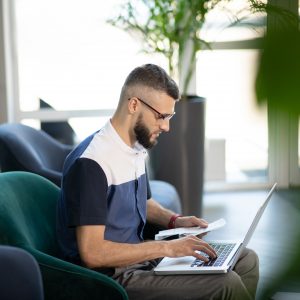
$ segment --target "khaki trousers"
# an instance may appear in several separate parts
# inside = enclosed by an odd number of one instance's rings
[[[181,275],[173,275],[163,276],[154,274],[153,269],[157,264],[158,260],[149,261],[124,268],[116,268],[115,274],[112,277],[122,285],[127,291],[130,300],[161,300],[208,299],[228,299],[241,300],[254,299],[256,291],[259,275],[259,267],[258,258],[255,252],[246,248],[243,252],[234,269],[225,274]]]

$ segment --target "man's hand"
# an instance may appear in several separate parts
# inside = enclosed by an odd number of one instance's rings
[[[167,256],[171,257],[192,256],[193,256],[206,262],[209,260],[198,252],[201,251],[205,253],[210,257],[212,258],[216,258],[216,253],[214,249],[207,243],[200,239],[195,236],[190,235],[185,237],[178,239],[166,242],[167,244]]]
[[[194,216],[184,216],[182,217],[178,217],[175,222],[175,227],[192,227],[199,226],[205,228],[208,226],[208,222],[203,219],[198,218]]]

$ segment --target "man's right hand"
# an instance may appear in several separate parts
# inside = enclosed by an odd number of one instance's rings
[[[205,253],[210,257],[212,258],[216,258],[217,256],[215,251],[209,244],[195,236],[191,235],[185,237],[174,240],[168,241],[166,243],[167,256],[170,257],[193,256],[206,262],[209,260],[204,256],[202,255],[197,251],[201,251]]]

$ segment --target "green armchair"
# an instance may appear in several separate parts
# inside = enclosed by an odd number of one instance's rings
[[[128,299],[125,289],[115,281],[109,277],[97,272],[64,261],[58,258],[58,247],[56,239],[56,204],[59,194],[59,188],[48,180],[38,175],[26,172],[8,172],[4,173],[0,173],[0,244],[9,245],[25,249],[34,256],[38,263],[42,274],[43,283],[45,295],[45,299],[53,299],[57,300],[64,299],[69,300],[76,299],[80,300],[89,299],[111,299],[115,300],[120,299]]]

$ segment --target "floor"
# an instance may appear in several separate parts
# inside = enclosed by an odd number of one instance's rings
[[[279,190],[274,193],[256,229],[248,246],[256,251],[260,259],[260,277],[258,289],[258,298],[261,299],[267,287],[274,286],[272,291],[293,293],[296,297],[292,299],[300,299],[300,264],[290,263],[294,269],[295,275],[287,277],[286,273],[290,271],[284,266],[298,255],[300,258],[300,189],[294,189],[292,190]],[[267,190],[262,190],[258,191],[213,193],[205,193],[203,211],[203,216],[209,221],[214,221],[222,217],[228,222],[223,228],[208,234],[205,239],[229,239],[242,238],[246,233],[257,210],[264,200],[268,192]]]

